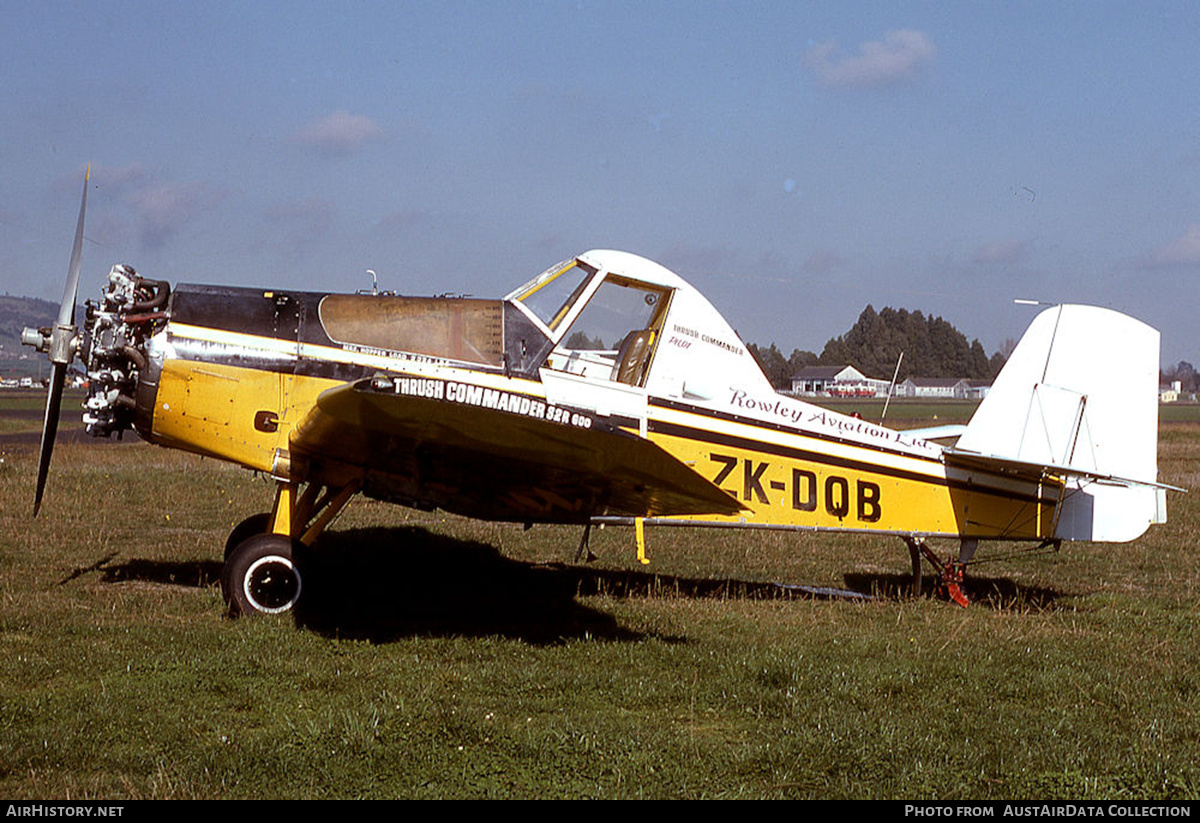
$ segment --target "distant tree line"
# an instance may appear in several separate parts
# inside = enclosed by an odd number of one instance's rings
[[[868,304],[850,330],[844,335],[830,339],[819,356],[812,352],[796,350],[786,360],[774,343],[765,348],[751,343],[747,346],[773,385],[780,388],[789,386],[792,375],[805,367],[814,365],[837,366],[851,365],[867,376],[890,380],[902,351],[903,355],[898,381],[911,376],[930,377],[960,377],[985,380],[994,378],[1006,361],[1005,355],[997,352],[989,358],[978,339],[970,341],[951,324],[940,317],[929,317],[919,311],[885,308],[877,312]]]
[[[771,384],[777,388],[790,388],[792,376],[805,367],[818,364],[819,356],[810,351],[793,350],[791,357],[785,358],[774,342],[765,348],[749,342],[747,348],[758,363]]]

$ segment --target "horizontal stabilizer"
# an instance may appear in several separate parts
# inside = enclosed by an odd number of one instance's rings
[[[1183,488],[1167,484],[1140,480],[1078,469],[1074,467],[1017,460],[991,455],[984,455],[950,448],[943,453],[946,464],[958,468],[1005,474],[1033,481],[1050,476],[1098,483],[1125,488],[1140,487],[1185,492]]]

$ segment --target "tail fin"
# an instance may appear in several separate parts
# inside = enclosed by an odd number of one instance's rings
[[[1151,523],[1165,521],[1165,494],[1157,485],[1157,452],[1159,332],[1148,325],[1118,312],[1092,306],[1064,305],[1043,311],[1033,321],[958,442],[955,450],[1002,461],[1041,465],[1069,479],[1054,535],[1063,539],[1124,542],[1140,536]]]

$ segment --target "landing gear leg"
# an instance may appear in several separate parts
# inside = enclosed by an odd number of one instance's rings
[[[273,511],[252,516],[236,526],[229,536],[221,579],[222,590],[231,615],[274,614],[292,610],[301,597],[306,551],[357,491],[357,482],[338,488],[310,484],[302,491],[299,483],[279,481]]]
[[[589,563],[595,560],[596,556],[591,552],[589,543],[591,523],[587,523],[585,527],[575,558],[575,562],[579,562],[582,557]]]
[[[912,571],[911,584],[911,597],[918,597],[921,595],[923,586],[923,574],[921,549],[922,543],[919,539],[909,537],[904,539],[909,551]]]

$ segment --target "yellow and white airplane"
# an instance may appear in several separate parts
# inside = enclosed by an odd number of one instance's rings
[[[78,353],[92,381],[83,421],[91,434],[104,437],[131,427],[148,442],[227,460],[276,479],[272,511],[250,516],[228,536],[222,585],[232,613],[289,611],[303,594],[304,551],[355,494],[491,520],[582,525],[602,524],[633,525],[641,554],[644,525],[852,532],[895,536],[907,542],[918,586],[923,556],[936,567],[949,594],[965,606],[958,582],[979,541],[1131,541],[1165,518],[1165,488],[1157,479],[1158,332],[1132,318],[1101,308],[1062,304],[1039,314],[969,424],[954,431],[896,431],[776,393],[737,334],[701,294],[673,272],[631,253],[596,250],[557,264],[501,299],[322,293],[168,284],[114,265],[101,303],[89,304],[82,335],[73,319],[87,183],[59,323],[52,329],[26,330],[22,340],[49,352],[54,365],[34,510],[41,502],[66,366]],[[925,541],[949,537],[961,543],[957,557],[940,561]],[[934,441],[961,434],[953,448]]]

